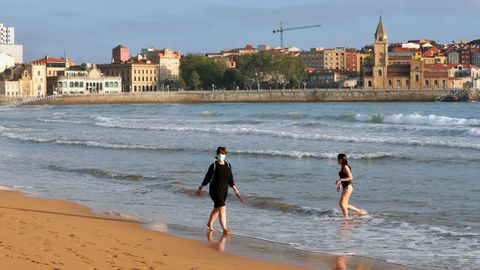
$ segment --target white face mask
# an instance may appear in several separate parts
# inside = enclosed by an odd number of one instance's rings
[[[226,155],[225,154],[221,154],[217,156],[217,157],[219,161],[224,161],[226,157]]]

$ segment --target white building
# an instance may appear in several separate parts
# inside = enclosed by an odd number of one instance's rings
[[[477,78],[473,79],[473,88],[479,90],[480,92],[480,78]]]
[[[14,58],[9,55],[5,53],[0,52],[0,73],[4,71],[6,69],[10,67],[14,66],[15,63]]]
[[[15,32],[13,27],[4,27],[4,25],[0,23],[0,53],[4,53],[9,55],[13,58],[15,63],[23,63],[23,46],[21,45],[16,45],[15,42]]]
[[[5,45],[15,45],[15,32],[13,27],[4,27],[4,25],[0,23],[0,44]]]
[[[8,97],[17,97],[21,96],[21,82],[19,81],[0,81],[0,95],[2,95]]]
[[[52,92],[54,94],[72,94],[79,95],[100,93],[101,94],[120,93],[121,91],[122,80],[120,76],[104,76],[96,66],[97,65],[85,64],[80,67],[73,67],[68,70],[59,73],[59,76],[53,77],[49,83],[48,93]]]

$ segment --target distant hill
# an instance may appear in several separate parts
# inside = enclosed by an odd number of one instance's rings
[[[480,39],[478,39],[471,41],[470,44],[476,44],[480,45]]]

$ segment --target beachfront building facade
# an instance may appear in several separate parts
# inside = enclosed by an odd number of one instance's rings
[[[147,49],[142,49],[141,54],[144,58],[156,63],[158,63],[158,80],[161,82],[174,82],[180,80],[180,68],[181,52],[179,51],[176,52],[170,49],[164,49],[160,50],[152,48],[145,48]]]
[[[364,58],[368,56],[368,54],[364,54],[359,52],[355,49],[345,48],[339,47],[331,49],[317,48],[313,48],[309,51],[304,51],[300,52],[299,57],[303,60],[308,70],[315,70],[320,72],[333,70],[345,72],[353,74],[358,74],[361,70],[361,64]]]
[[[76,95],[97,94],[113,94],[120,93],[122,82],[120,76],[106,76],[100,72],[100,70],[93,64],[84,64],[81,66],[74,66],[65,71],[59,72],[58,76],[48,79],[48,94]]]
[[[122,81],[121,88],[122,92],[145,92],[156,91],[160,90],[158,77],[159,67],[158,63],[152,61],[147,59],[143,59],[140,55],[130,59],[127,62],[118,64],[110,64],[98,65],[98,67],[105,76],[119,76]]]
[[[74,65],[72,61],[70,59],[66,59],[62,58],[60,59],[47,56],[44,56],[46,57],[33,61],[35,63],[41,63],[45,64],[46,69],[47,77],[54,77],[58,76],[60,72],[63,72],[69,68],[69,67]]]
[[[381,17],[375,33],[374,52],[374,61],[373,66],[364,68],[364,87],[367,89],[461,89],[472,84],[473,76],[466,76],[464,71],[466,67],[458,64],[428,64],[422,61],[422,57],[416,57],[416,51],[409,55],[401,55],[395,54],[390,58],[388,47],[388,38]],[[468,69],[476,69],[469,66]]]
[[[47,95],[47,86],[46,67],[44,63],[37,63],[33,62],[26,64],[20,64],[10,68],[7,68],[4,72],[0,74],[0,92],[5,95],[20,97],[39,97]]]

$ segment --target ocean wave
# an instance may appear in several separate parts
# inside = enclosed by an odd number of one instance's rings
[[[231,121],[226,121],[220,122],[220,124],[233,125],[254,125],[263,124],[264,122],[265,121],[251,120],[229,120]],[[217,123],[219,122],[214,122]]]
[[[219,116],[219,113],[214,111],[202,111],[200,115],[204,117],[214,117]]]
[[[135,129],[164,131],[187,132],[199,132],[224,134],[245,135],[255,135],[300,140],[329,141],[351,142],[358,143],[369,143],[392,144],[414,146],[421,146],[444,147],[480,150],[480,144],[465,140],[453,140],[450,138],[418,137],[394,136],[396,137],[388,136],[379,137],[371,136],[356,136],[345,134],[340,135],[330,134],[306,133],[300,133],[289,131],[264,129],[246,126],[232,127],[228,129],[221,127],[188,126],[162,125],[147,125],[140,123],[129,123],[128,120],[122,119],[122,120],[110,118],[106,119],[102,118],[101,121],[97,121],[96,125],[104,127],[113,128]]]
[[[163,151],[182,151],[182,148],[169,147],[157,146],[148,145],[132,144],[119,144],[102,142],[92,141],[71,140],[58,139],[51,141],[58,144],[71,145],[77,145],[90,147],[110,149],[129,150],[142,150]]]
[[[373,115],[359,114],[354,115],[354,120],[362,122],[385,123],[393,124],[412,125],[444,126],[480,126],[480,119],[457,118],[445,116],[433,115],[435,114],[427,115],[423,115],[418,113],[408,114],[403,114],[374,114]],[[346,119],[350,119],[351,115],[347,115]]]
[[[105,178],[115,179],[120,180],[124,180],[139,181],[149,179],[141,174],[131,174],[116,172],[104,169],[94,168],[69,168],[55,165],[51,165],[47,168],[53,171],[69,173],[75,173],[83,175],[88,175],[96,177]]]
[[[476,136],[480,137],[480,128],[472,128],[468,130],[467,130],[466,134],[467,132],[467,134],[472,136]]]
[[[299,151],[290,151],[268,150],[232,150],[229,152],[233,154],[244,155],[262,156],[273,157],[282,157],[300,159],[306,158],[323,159],[336,159],[338,154],[339,153],[318,153]],[[395,154],[380,152],[376,152],[372,153],[350,153],[349,156],[350,159],[377,159],[396,158]]]
[[[266,119],[303,119],[309,117],[309,115],[310,114],[301,112],[293,111],[294,112],[282,113],[269,113],[271,112],[265,113],[257,113],[253,114],[253,117],[261,118]]]
[[[82,124],[86,124],[86,122],[78,121],[69,120],[53,119],[45,119],[37,118],[36,120],[40,122],[47,123],[61,123]]]

